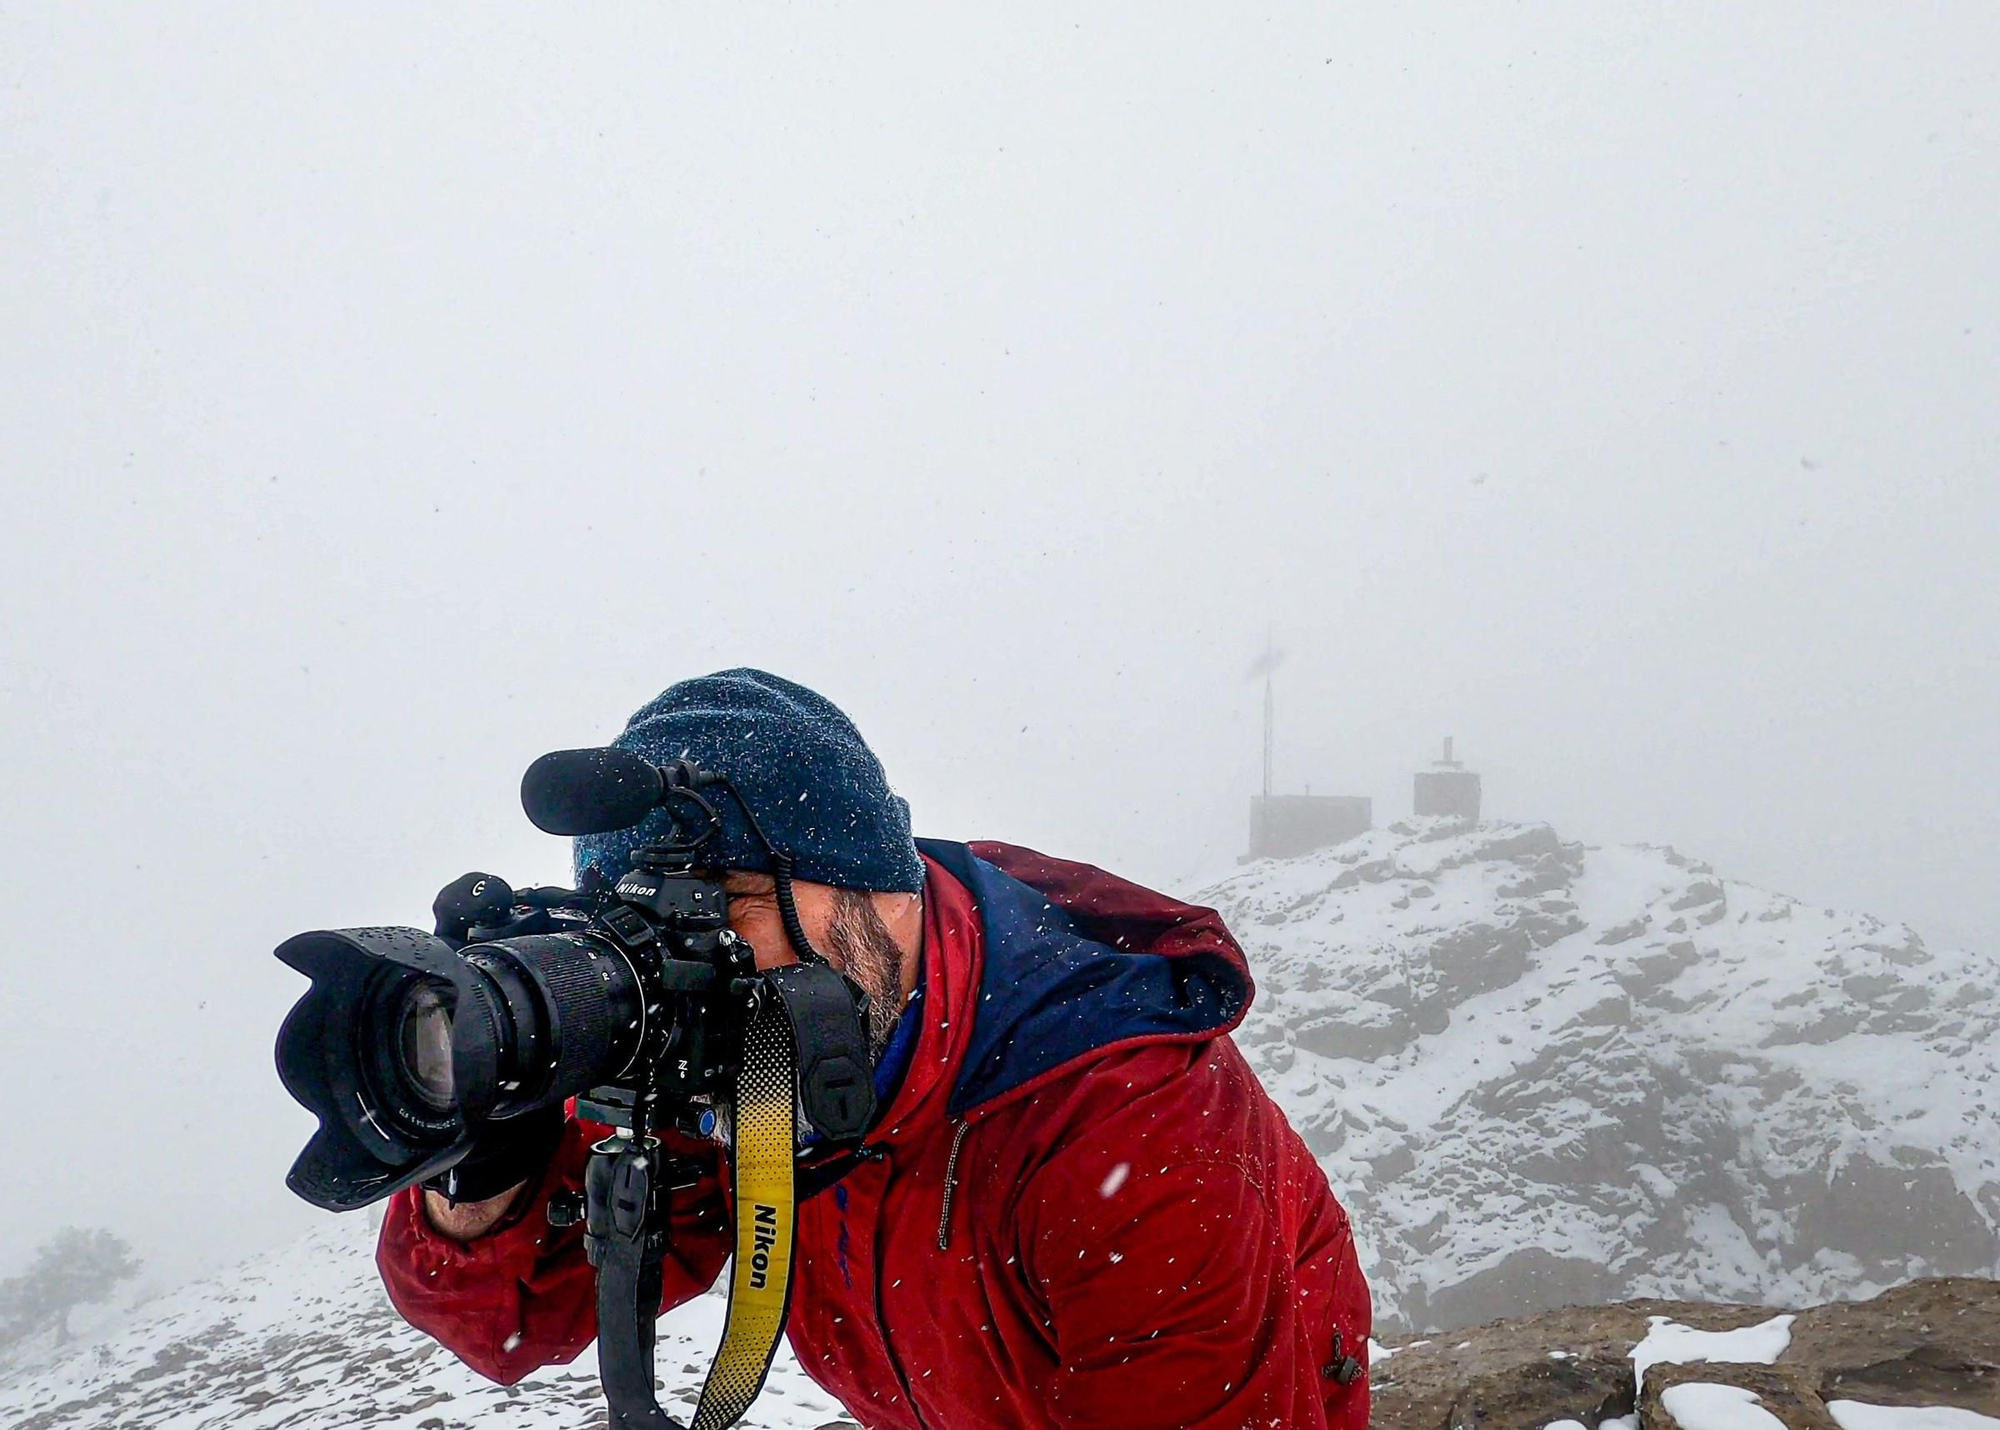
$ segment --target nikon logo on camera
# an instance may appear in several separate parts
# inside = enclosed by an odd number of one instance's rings
[[[754,1206],[754,1229],[753,1252],[750,1262],[751,1272],[750,1283],[751,1289],[765,1289],[769,1265],[769,1255],[777,1237],[777,1208],[757,1202]]]
[[[642,877],[628,876],[616,884],[615,891],[619,897],[627,899],[649,899],[660,893],[660,886],[657,881],[650,881]]]

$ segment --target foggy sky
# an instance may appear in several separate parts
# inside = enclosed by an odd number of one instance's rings
[[[268,950],[302,928],[426,919],[436,887],[467,869],[558,880],[567,852],[520,816],[518,774],[542,750],[607,740],[634,706],[681,676],[749,662],[815,685],[851,711],[930,835],[1009,838],[1185,891],[1239,853],[1258,769],[1258,689],[1241,678],[1271,621],[1291,657],[1279,676],[1279,786],[1375,795],[1379,822],[1408,813],[1408,776],[1452,733],[1499,816],[1550,819],[1568,838],[1665,841],[1770,888],[1910,920],[1931,939],[2000,949],[2000,719],[2000,12],[1988,3],[1822,4],[1008,8],[1005,13],[607,6],[528,19],[522,7],[0,7],[0,547],[6,952],[0,963],[0,1275],[61,1219],[124,1230],[168,1281],[261,1248],[309,1223],[280,1180],[311,1124],[271,1073],[271,1036],[302,984]]]

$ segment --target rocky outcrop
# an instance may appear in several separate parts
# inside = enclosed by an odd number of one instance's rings
[[[1651,1300],[1570,1309],[1379,1347],[1371,1373],[1374,1425],[1380,1430],[1540,1430],[1566,1419],[1594,1430],[1606,1421],[1636,1415],[1641,1430],[1681,1430],[1673,1418],[1671,1389],[1684,1384],[1742,1387],[1791,1430],[1838,1430],[1827,1402],[1858,1401],[1873,1405],[1948,1406],[2000,1418],[2000,1281],[1935,1278],[1902,1286],[1869,1301],[1826,1304],[1796,1313],[1789,1326],[1789,1341],[1769,1364],[1715,1361],[1657,1362],[1646,1369],[1643,1392],[1635,1381],[1633,1353],[1660,1321],[1704,1331],[1728,1331],[1768,1323],[1781,1312],[1772,1307]]]
[[[1814,1367],[1803,1365],[1769,1365],[1722,1362],[1656,1366],[1648,1374],[1638,1398],[1638,1417],[1642,1430],[1681,1430],[1673,1392],[1682,1387],[1727,1386],[1747,1393],[1755,1404],[1772,1414],[1789,1430],[1840,1430],[1816,1386],[1818,1376]]]
[[[1663,847],[1594,848],[1564,840],[1548,826],[1427,821],[1379,830],[1301,859],[1253,863],[1197,897],[1221,910],[1249,951],[1260,992],[1238,1040],[1303,1134],[1353,1215],[1386,1330],[1439,1329],[1561,1305],[1649,1296],[1716,1301],[1805,1303],[1878,1291],[1913,1278],[2000,1272],[2000,959],[1928,947],[1911,929],[1771,895]]]

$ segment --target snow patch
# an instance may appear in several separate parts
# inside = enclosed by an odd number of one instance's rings
[[[1646,1371],[1657,1363],[1725,1362],[1743,1364],[1772,1364],[1789,1345],[1794,1314],[1784,1314],[1751,1326],[1725,1331],[1706,1331],[1678,1324],[1663,1315],[1649,1318],[1650,1330],[1632,1351],[1636,1388],[1643,1393]]]
[[[1877,1405],[1851,1400],[1827,1401],[1828,1410],[1842,1430],[2000,1430],[2000,1419],[1962,1408],[1946,1406],[1913,1407]]]
[[[1672,1386],[1662,1394],[1661,1402],[1670,1417],[1684,1430],[1785,1430],[1784,1423],[1764,1406],[1756,1393],[1740,1386],[1694,1382]]]

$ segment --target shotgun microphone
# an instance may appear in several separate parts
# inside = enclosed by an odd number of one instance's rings
[[[550,752],[533,762],[524,775],[521,787],[522,806],[531,822],[548,834],[568,836],[587,835],[625,829],[641,821],[667,795],[668,783],[662,771],[640,756],[614,746]]]

